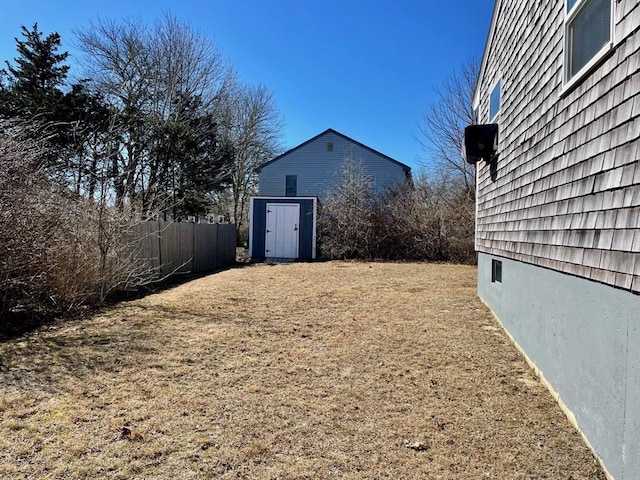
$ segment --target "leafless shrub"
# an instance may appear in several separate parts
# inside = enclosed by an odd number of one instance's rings
[[[148,268],[136,258],[137,239],[129,233],[133,225],[129,215],[107,205],[104,201],[82,198],[67,191],[54,188],[41,160],[46,156],[45,146],[20,134],[23,127],[2,125],[0,131],[4,131],[0,144],[0,328],[8,316],[19,314],[28,316],[53,314],[76,309],[82,305],[101,303],[109,292],[145,282],[150,278]]]
[[[341,181],[321,204],[319,239],[323,256],[334,259],[371,258],[374,235],[375,203],[375,196],[364,172],[363,164],[352,158],[347,158],[342,167],[342,177]]]
[[[424,175],[419,175],[411,186],[403,185],[394,186],[377,200],[377,250],[381,258],[456,262],[457,263],[475,263],[474,240],[474,201],[467,195],[465,183],[458,181],[451,182],[444,176],[433,180]]]
[[[39,146],[31,142],[13,140],[8,134],[2,134],[0,145],[0,292],[0,314],[17,307],[40,295],[35,285],[43,285],[48,271],[38,268],[47,250],[48,237],[42,242],[34,242],[40,230],[48,230],[55,225],[56,217],[51,210],[55,206],[50,202],[42,203],[46,178],[39,163]]]
[[[474,200],[468,196],[465,182],[441,174],[439,178],[431,179],[423,175],[418,176],[412,184],[397,184],[377,196],[368,188],[366,176],[357,165],[347,161],[343,174],[343,182],[322,204],[319,229],[319,239],[322,255],[328,258],[351,258],[397,260],[442,261],[461,263],[474,263]]]

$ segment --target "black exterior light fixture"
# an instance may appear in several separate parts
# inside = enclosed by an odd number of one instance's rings
[[[493,163],[497,159],[498,139],[498,124],[482,124],[467,126],[464,131],[464,142],[463,155],[466,161],[471,164],[476,164],[478,161],[483,160],[489,163]]]

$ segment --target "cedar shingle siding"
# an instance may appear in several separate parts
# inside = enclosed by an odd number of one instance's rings
[[[478,211],[476,240],[478,251],[521,261],[575,275],[640,293],[640,110],[640,0],[613,1],[613,49],[592,72],[563,93],[564,33],[565,2],[561,0],[534,2],[511,2],[498,0],[494,14],[494,26],[488,39],[482,73],[476,94],[480,123],[488,123],[490,93],[497,80],[501,79],[501,108],[496,120],[499,125],[499,158],[493,180],[488,164],[478,163]]]

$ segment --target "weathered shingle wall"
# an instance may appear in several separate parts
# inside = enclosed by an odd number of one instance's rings
[[[501,109],[497,121],[500,126],[500,142],[497,169],[492,175],[488,164],[478,163],[478,200],[477,247],[479,251],[523,261],[640,292],[640,0],[614,2],[614,49],[596,69],[573,88],[563,92],[564,20],[564,0],[548,0],[540,2],[500,2],[492,37],[488,41],[484,67],[478,91],[480,122],[487,123],[490,90],[499,77],[502,81]]]

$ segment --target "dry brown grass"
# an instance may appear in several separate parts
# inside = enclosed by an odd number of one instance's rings
[[[0,478],[128,478],[375,479],[604,479],[604,475],[586,446],[475,294],[475,268],[466,266],[329,262],[312,264],[260,265],[231,270],[194,281],[165,292],[123,304],[94,318],[50,327],[0,345]]]

